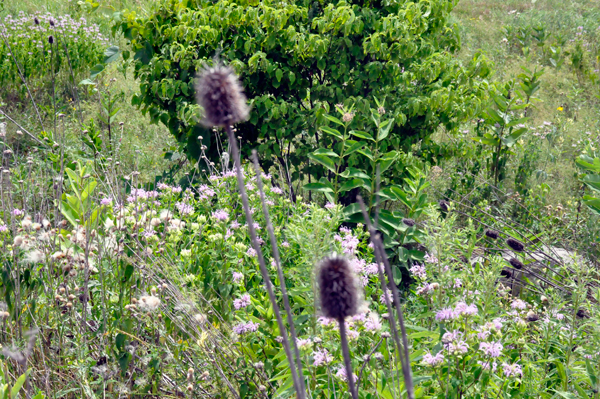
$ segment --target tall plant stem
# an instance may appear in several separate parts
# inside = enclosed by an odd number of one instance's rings
[[[273,256],[276,264],[280,287],[282,293],[284,306],[286,312],[292,340],[292,344],[296,358],[297,369],[299,376],[300,387],[302,391],[305,391],[305,387],[302,368],[301,356],[298,348],[296,339],[297,339],[293,317],[285,283],[285,278],[282,269],[279,252],[273,226],[271,222],[269,212],[266,203],[261,176],[257,153],[255,149],[252,152],[252,156],[257,178],[257,186],[260,196],[267,229],[270,238]]]
[[[252,245],[257,254],[260,269],[269,298],[274,310],[282,339],[285,352],[289,362],[292,375],[293,383],[299,399],[306,399],[306,391],[302,390],[298,374],[290,346],[287,333],[276,299],[264,259],[257,237],[246,191],[242,172],[240,155],[237,143],[231,126],[227,126],[226,130],[228,135],[231,154],[235,164],[238,183],[238,187],[240,194],[250,237]]]
[[[346,332],[346,328],[345,323],[343,318],[339,318],[338,321],[340,333],[342,350],[346,372],[349,389],[351,393],[353,399],[358,399],[358,395],[356,389],[352,368],[350,355],[348,342]]]
[[[371,240],[374,246],[376,259],[378,264],[378,270],[384,296],[390,318],[390,325],[395,343],[398,349],[398,353],[401,364],[408,399],[415,399],[414,391],[408,346],[408,340],[400,303],[398,290],[394,282],[390,265],[386,255],[384,247],[378,232],[374,229],[364,203],[363,199],[359,196],[357,199],[360,205],[364,218],[366,224],[371,236]],[[402,344],[400,341],[393,312],[392,305],[388,297],[385,276],[383,271],[381,265],[385,265],[385,271],[389,280],[393,296],[393,300],[396,306],[397,314],[402,336]]]

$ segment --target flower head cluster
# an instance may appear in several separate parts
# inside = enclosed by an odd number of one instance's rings
[[[511,308],[521,310],[523,310],[527,308],[527,304],[522,300],[520,299],[515,299],[511,304]]]
[[[344,253],[349,255],[353,255],[356,251],[357,247],[360,242],[358,238],[352,234],[352,232],[349,228],[341,227],[340,230],[341,235],[335,235],[334,238],[335,240],[340,242]]]
[[[338,369],[335,375],[340,379],[344,381],[348,381],[347,373],[345,367],[340,367],[342,368]],[[354,374],[353,373],[353,378],[355,382],[357,381],[358,377]]]
[[[478,309],[476,305],[474,304],[467,305],[466,303],[461,301],[462,302],[458,302],[456,306],[454,311],[457,315],[470,316],[475,315],[478,313]]]
[[[483,342],[479,344],[479,349],[487,356],[495,358],[500,356],[503,348],[502,344],[498,342]]]
[[[221,210],[223,209],[215,211],[212,213],[212,217],[219,221],[227,221],[229,217],[229,213],[225,210]]]
[[[502,366],[504,375],[507,377],[521,377],[522,375],[522,370],[521,366],[517,364],[513,364],[503,363]]]
[[[424,259],[426,263],[434,264],[438,263],[438,260],[436,256],[429,253],[426,253]]]
[[[238,310],[246,307],[250,305],[251,303],[251,299],[249,294],[245,294],[241,296],[243,297],[234,300],[234,306],[236,310]]]
[[[423,280],[427,277],[425,265],[420,265],[416,264],[409,269],[414,276],[418,278]]]
[[[333,356],[325,349],[321,349],[316,351],[313,353],[313,360],[314,358],[313,366],[317,367],[319,366],[328,364],[332,362],[333,358]]]
[[[191,205],[183,201],[180,201],[175,204],[178,210],[181,215],[188,215],[193,213],[195,208]]]
[[[296,340],[296,344],[297,346],[300,350],[307,349],[311,347],[313,343],[311,339],[310,338],[300,339],[302,338],[297,338]]]
[[[238,283],[242,281],[244,276],[243,273],[234,271],[233,274],[233,281],[234,283]]]
[[[438,352],[435,356],[430,353],[426,353],[423,357],[422,362],[426,365],[431,366],[435,366],[439,365],[443,363],[445,359],[443,354],[442,352]]]
[[[233,332],[239,335],[243,335],[250,332],[254,332],[258,330],[259,324],[251,321],[247,322],[242,322],[233,327]]]

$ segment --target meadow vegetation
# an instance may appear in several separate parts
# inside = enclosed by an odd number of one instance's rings
[[[0,398],[51,398],[600,398],[600,331],[598,257],[600,201],[600,2],[435,0],[309,2],[169,0],[0,1]]]

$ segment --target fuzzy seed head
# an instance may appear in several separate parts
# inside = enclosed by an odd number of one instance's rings
[[[519,270],[523,268],[524,267],[523,263],[519,261],[519,260],[515,258],[511,258],[509,261],[510,265],[514,268]]]
[[[348,261],[344,258],[335,256],[335,255],[322,261],[318,271],[318,282],[320,289],[320,299],[323,315],[326,317],[338,320],[342,320],[347,317],[355,315],[358,310],[360,301],[357,280]]]
[[[409,218],[405,218],[403,219],[402,220],[403,224],[404,224],[409,227],[413,227],[416,223],[415,220]]]
[[[53,44],[54,42],[54,38],[51,34],[48,38],[48,42],[49,44]]]
[[[508,278],[512,277],[512,272],[509,270],[503,269],[500,274],[502,274],[500,275],[506,278]]]
[[[440,200],[438,204],[441,209],[446,212],[449,210],[449,203],[447,201],[443,200]]]
[[[499,236],[498,232],[494,230],[489,229],[485,231],[485,235],[489,238],[495,240],[499,237]]]
[[[527,318],[526,316],[527,321],[531,322],[535,322],[535,321],[539,320],[539,316],[532,311],[529,311],[527,314]]]
[[[226,127],[245,121],[249,118],[249,108],[246,102],[246,98],[244,94],[238,78],[232,68],[217,64],[216,66],[210,67],[206,66],[202,71],[196,85],[196,94],[198,103],[204,108],[204,114],[203,125],[210,127],[216,126],[221,127]]]
[[[524,249],[524,244],[512,238],[510,238],[506,240],[506,244],[512,249],[517,252],[522,252]]]

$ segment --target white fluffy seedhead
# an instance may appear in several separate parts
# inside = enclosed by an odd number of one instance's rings
[[[196,85],[196,94],[198,103],[204,108],[204,117],[201,123],[208,127],[218,126],[219,127],[227,127],[247,120],[249,116],[249,108],[246,102],[246,98],[244,94],[238,78],[232,68],[224,66],[220,64],[216,64],[215,66],[211,67],[206,66],[202,71]]]

